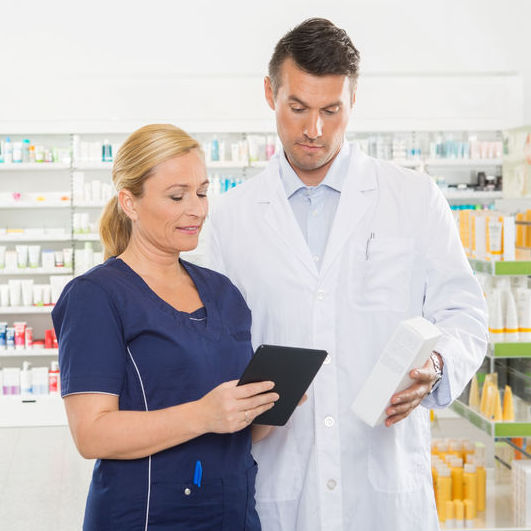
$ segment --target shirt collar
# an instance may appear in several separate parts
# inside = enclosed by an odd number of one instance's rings
[[[329,169],[325,177],[317,187],[322,186],[326,186],[341,193],[347,174],[349,162],[350,148],[350,144],[345,140],[340,150]],[[291,166],[288,161],[284,151],[282,150],[279,156],[280,168],[280,176],[288,199],[301,188],[310,188],[303,183]]]

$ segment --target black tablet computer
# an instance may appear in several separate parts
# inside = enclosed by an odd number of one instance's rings
[[[238,385],[242,385],[262,381],[275,381],[274,391],[278,393],[280,398],[271,409],[256,417],[253,422],[257,424],[274,425],[285,425],[317,373],[327,355],[327,351],[303,348],[268,345],[261,345],[257,349],[240,379]]]

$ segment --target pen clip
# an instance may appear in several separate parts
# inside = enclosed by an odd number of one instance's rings
[[[369,258],[369,245],[372,239],[373,240],[375,237],[375,233],[373,232],[371,232],[366,244],[365,257],[366,260],[370,259]]]
[[[200,460],[197,460],[195,465],[194,476],[193,484],[200,488],[201,487],[202,471],[202,465]]]

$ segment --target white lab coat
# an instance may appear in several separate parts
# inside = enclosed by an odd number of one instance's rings
[[[486,304],[466,258],[447,202],[428,176],[365,156],[354,144],[351,149],[349,170],[320,270],[315,264],[289,204],[280,179],[278,158],[274,158],[263,172],[218,200],[211,213],[209,245],[210,266],[224,273],[239,287],[253,314],[252,336],[254,346],[264,343],[327,349],[329,356],[308,392],[308,401],[298,408],[285,427],[278,428],[267,438],[253,446],[253,454],[259,466],[256,500],[264,531],[430,531],[438,528],[431,477],[429,409],[417,407],[407,419],[389,428],[381,426],[372,429],[356,418],[349,407],[399,321],[421,315],[435,323],[444,334],[436,350],[442,354],[449,392],[438,399],[446,405],[458,396],[486,354]],[[366,245],[372,232],[375,237]]]

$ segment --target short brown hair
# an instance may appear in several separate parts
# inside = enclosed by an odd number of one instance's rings
[[[269,64],[269,75],[275,96],[280,85],[280,69],[285,59],[291,58],[300,69],[306,72],[317,76],[324,75],[345,75],[349,77],[353,88],[356,86],[359,70],[360,55],[345,30],[337,27],[331,21],[321,18],[309,18],[283,36],[277,44]]]

